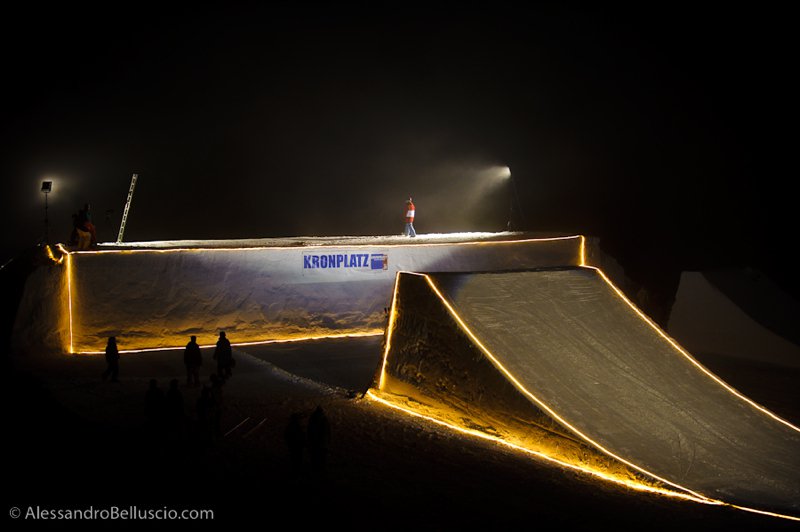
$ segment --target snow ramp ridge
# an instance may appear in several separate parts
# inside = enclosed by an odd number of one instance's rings
[[[800,430],[757,405],[711,374],[637,309],[594,267],[572,267],[523,271],[482,273],[398,274],[387,332],[384,359],[369,395],[397,407],[467,431],[482,434],[611,479],[701,501],[794,518],[800,517]]]

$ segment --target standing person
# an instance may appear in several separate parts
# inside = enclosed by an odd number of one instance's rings
[[[307,432],[310,457],[313,473],[319,477],[323,477],[325,473],[326,461],[331,436],[329,422],[320,405],[317,407],[309,418]]]
[[[163,392],[159,387],[156,379],[150,379],[145,398],[145,414],[147,421],[148,427],[152,434],[158,436],[162,431],[166,417],[165,406],[165,396]]]
[[[86,203],[83,208],[79,212],[77,218],[78,225],[81,230],[89,234],[89,241],[87,247],[81,247],[81,249],[86,249],[90,247],[96,247],[97,243],[96,229],[92,221],[91,207],[89,203]]]
[[[190,338],[190,342],[187,343],[184,353],[184,363],[186,367],[187,375],[187,386],[199,386],[199,369],[202,364],[202,358],[200,348],[196,341],[196,336],[192,335]]]
[[[217,362],[218,374],[221,378],[226,378],[232,376],[232,368],[234,364],[231,345],[229,341],[226,337],[226,333],[222,330],[219,334],[219,338],[216,344],[215,351],[213,357]]]
[[[120,357],[115,336],[109,337],[105,351],[105,358],[107,365],[107,369],[103,372],[102,376],[103,382],[111,376],[111,382],[118,382],[119,364],[119,359]]]
[[[208,386],[203,385],[200,395],[196,403],[196,407],[201,443],[206,446],[212,442],[212,418],[214,414],[213,399],[211,395],[211,391]]]
[[[179,431],[182,427],[185,413],[184,400],[182,395],[178,387],[179,383],[178,379],[172,379],[169,384],[169,388],[165,396],[165,411],[167,426],[172,431]]]
[[[184,399],[179,387],[179,380],[176,378],[172,378],[169,384],[169,388],[165,395],[164,404],[164,427],[167,438],[166,442],[169,446],[168,451],[176,454],[181,452],[180,446],[183,440],[185,424],[185,408]]]
[[[405,217],[405,221],[404,236],[415,237],[416,233],[413,224],[415,216],[415,207],[411,197],[406,200]]]
[[[285,441],[289,450],[292,475],[297,478],[301,475],[303,463],[303,454],[306,442],[306,434],[301,424],[301,413],[292,413],[289,423],[285,429],[284,434]]]
[[[211,430],[211,438],[215,441],[222,437],[222,426],[221,422],[222,418],[224,403],[223,390],[224,378],[213,373],[210,378],[212,384],[210,389],[211,405],[211,409],[209,413],[209,417]]]

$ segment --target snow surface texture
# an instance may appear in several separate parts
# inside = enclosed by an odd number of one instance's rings
[[[409,237],[402,235],[383,235],[379,236],[343,236],[331,237],[309,236],[248,239],[206,240],[171,240],[116,243],[114,242],[98,243],[99,249],[162,249],[185,248],[223,248],[321,246],[334,245],[380,245],[409,244]],[[543,235],[534,233],[504,232],[464,232],[460,233],[442,233],[418,234],[413,243],[453,243],[515,240],[535,238],[548,238],[556,236],[552,234]]]
[[[547,271],[473,274],[438,274],[429,276],[476,337],[514,378],[584,439],[668,481],[711,498],[748,507],[800,515],[800,431],[781,422],[736,395],[698,367],[633,310],[594,269],[576,268]],[[498,429],[528,425],[545,426],[542,409],[499,371],[475,345],[451,331],[458,326],[428,289],[428,297],[421,296],[420,276],[402,273],[397,298],[398,310],[386,366],[385,391],[402,395],[422,404],[441,404],[461,410],[465,421]],[[551,421],[552,431],[563,430]]]
[[[213,345],[222,329],[233,344],[237,343],[382,332],[396,274],[400,271],[492,271],[579,264],[583,238],[530,239],[521,234],[471,234],[435,235],[415,238],[381,237],[307,238],[235,241],[138,243],[125,246],[101,246],[99,252],[75,252],[59,266],[68,280],[69,293],[58,296],[62,311],[45,321],[31,319],[31,304],[56,297],[52,291],[33,283],[25,289],[34,292],[20,309],[15,333],[26,347],[42,335],[40,329],[58,327],[61,337],[71,337],[65,349],[75,352],[102,352],[109,336],[116,336],[121,350],[183,346],[193,334],[201,345]]]

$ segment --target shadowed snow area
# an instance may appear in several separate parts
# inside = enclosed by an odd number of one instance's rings
[[[16,356],[11,381],[3,390],[10,409],[10,452],[15,458],[6,469],[7,481],[15,487],[9,501],[19,507],[35,506],[76,508],[137,505],[141,508],[212,508],[216,524],[272,525],[288,516],[299,526],[356,526],[386,520],[385,530],[449,530],[458,527],[513,527],[535,522],[547,527],[591,527],[603,522],[621,530],[651,528],[655,521],[671,529],[702,523],[735,529],[788,530],[783,520],[633,492],[394,411],[348,393],[350,388],[371,380],[381,360],[381,337],[336,339],[246,347],[233,351],[238,364],[224,386],[220,439],[205,446],[198,432],[197,402],[202,387],[186,387],[181,349],[122,355],[119,383],[103,382],[100,376],[105,366],[102,355]],[[283,433],[291,414],[299,413],[305,425],[312,410],[322,405],[331,424],[331,438],[325,478],[311,474],[307,456],[299,474],[292,472]],[[159,437],[148,431],[144,397],[151,378],[164,390],[171,379],[178,379],[184,404],[184,429],[178,438]],[[209,378],[216,368],[211,349],[202,349],[201,385],[210,385]]]

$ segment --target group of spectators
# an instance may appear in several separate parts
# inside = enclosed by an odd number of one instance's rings
[[[326,459],[330,441],[330,424],[320,405],[309,415],[306,425],[302,423],[305,414],[298,412],[292,414],[284,431],[284,439],[288,449],[292,474],[297,478],[302,473],[305,453],[309,455],[312,472],[317,476],[323,475],[326,468]],[[222,439],[223,385],[232,375],[235,362],[231,345],[225,332],[221,331],[214,350],[213,358],[216,362],[216,372],[211,373],[209,385],[203,384],[195,406],[197,425],[203,443],[212,444]],[[150,379],[145,398],[145,414],[149,432],[159,439],[162,435],[176,437],[182,434],[186,423],[185,406],[178,379],[172,378],[166,393],[159,387],[156,379]],[[201,349],[194,334],[183,350],[183,360],[186,371],[186,386],[190,388],[200,386],[200,369],[203,364]],[[119,382],[119,350],[114,336],[108,338],[105,354],[107,366],[101,377],[104,381],[111,377],[111,382]]]

